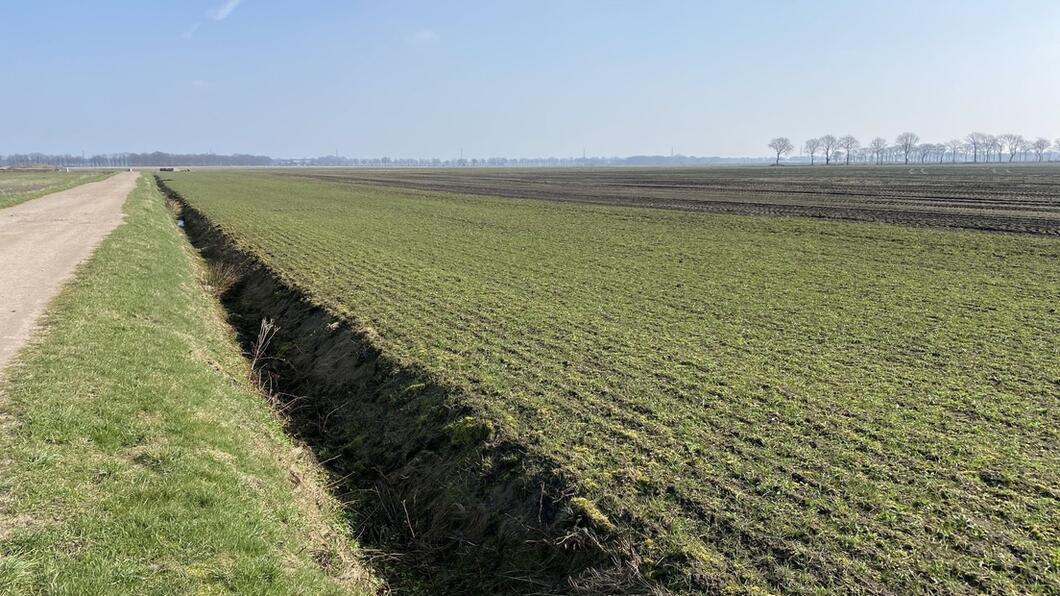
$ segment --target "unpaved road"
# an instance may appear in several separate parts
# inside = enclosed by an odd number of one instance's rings
[[[72,275],[78,265],[90,256],[96,247],[123,219],[122,207],[125,199],[135,186],[139,172],[122,172],[105,180],[87,184],[32,200],[10,208],[0,209],[0,368],[4,367],[29,338],[46,306]]]

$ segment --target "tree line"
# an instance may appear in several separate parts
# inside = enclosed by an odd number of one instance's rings
[[[125,153],[101,154],[89,156],[65,154],[53,154],[31,153],[0,156],[0,166],[7,167],[49,166],[56,167],[84,167],[107,168],[173,166],[187,167],[192,166],[254,166],[271,165],[273,160],[266,156],[238,154],[230,155],[202,154],[175,154],[163,152],[151,152],[147,153]]]
[[[699,157],[682,155],[642,155],[626,157],[552,157],[518,158],[497,157],[448,159],[430,158],[402,158],[396,157],[352,158],[335,155],[303,158],[275,158],[261,155],[178,154],[163,152],[121,153],[86,156],[77,155],[32,153],[0,155],[0,167],[31,167],[35,166],[115,168],[172,166],[179,167],[224,166],[274,166],[285,167],[308,166],[383,167],[571,167],[610,166],[678,166],[762,163],[764,158]]]
[[[802,153],[809,157],[810,165],[814,165],[823,160],[824,165],[842,164],[891,164],[964,163],[1030,161],[1041,162],[1048,158],[1051,148],[1060,154],[1060,137],[1053,142],[1041,136],[1031,140],[1021,135],[1010,133],[998,135],[976,132],[942,143],[922,142],[917,133],[905,132],[898,135],[893,143],[882,137],[875,137],[866,146],[862,146],[858,139],[852,135],[837,137],[831,134],[809,139],[803,144]],[[776,165],[796,148],[787,137],[776,137],[767,144],[774,153]]]

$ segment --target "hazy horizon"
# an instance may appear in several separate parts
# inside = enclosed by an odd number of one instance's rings
[[[87,5],[69,2],[21,3],[0,9],[0,50],[10,57],[0,109],[6,114],[0,153],[106,153],[161,150],[176,153],[237,153],[292,157],[338,154],[351,157],[394,156],[425,158],[578,156],[683,155],[734,157],[766,157],[769,138],[786,135],[799,147],[810,136],[854,134],[864,144],[877,135],[890,140],[907,129],[934,143],[977,131],[1060,137],[1060,80],[1049,74],[1060,61],[1060,42],[1052,30],[1060,14],[1060,5],[1043,1],[850,4],[758,2],[747,6],[670,1],[655,6],[609,2],[509,4],[408,2],[395,5],[325,2],[303,7],[267,0],[198,0],[170,6],[146,6],[128,1]]]

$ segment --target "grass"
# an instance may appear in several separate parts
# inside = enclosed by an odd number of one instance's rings
[[[1054,593],[1060,590],[1060,266],[1060,241],[1049,238],[794,219],[683,213],[356,186],[254,173],[175,174],[169,185],[282,277],[374,337],[385,354],[431,371],[502,438],[558,465],[577,490],[571,501],[604,533],[631,537],[644,574],[658,585],[681,592],[973,592]]]
[[[85,183],[98,181],[110,176],[113,172],[87,171],[38,171],[2,170],[0,174],[0,208],[9,207],[48,194],[74,187]]]
[[[5,380],[0,409],[0,593],[96,594],[111,593],[162,594],[347,594],[374,593],[378,582],[360,565],[337,503],[326,492],[320,470],[305,451],[291,442],[269,406],[248,382],[248,369],[223,320],[219,307],[199,283],[206,272],[174,224],[160,194],[146,176],[125,204],[127,218],[50,307],[44,333],[22,353]]]

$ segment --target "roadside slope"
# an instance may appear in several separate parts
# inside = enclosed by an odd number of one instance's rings
[[[4,365],[28,339],[40,315],[49,301],[57,294],[78,265],[90,256],[95,248],[122,220],[122,205],[135,186],[138,173],[125,172],[99,182],[90,183],[59,192],[0,211],[0,305],[0,368]]]
[[[373,593],[378,585],[358,562],[335,503],[325,491],[317,465],[287,438],[277,417],[247,381],[247,366],[235,346],[215,302],[201,287],[202,266],[172,223],[159,193],[148,178],[142,178],[125,206],[126,224],[117,229],[49,308],[42,335],[29,345],[8,370],[0,405],[0,593]]]

